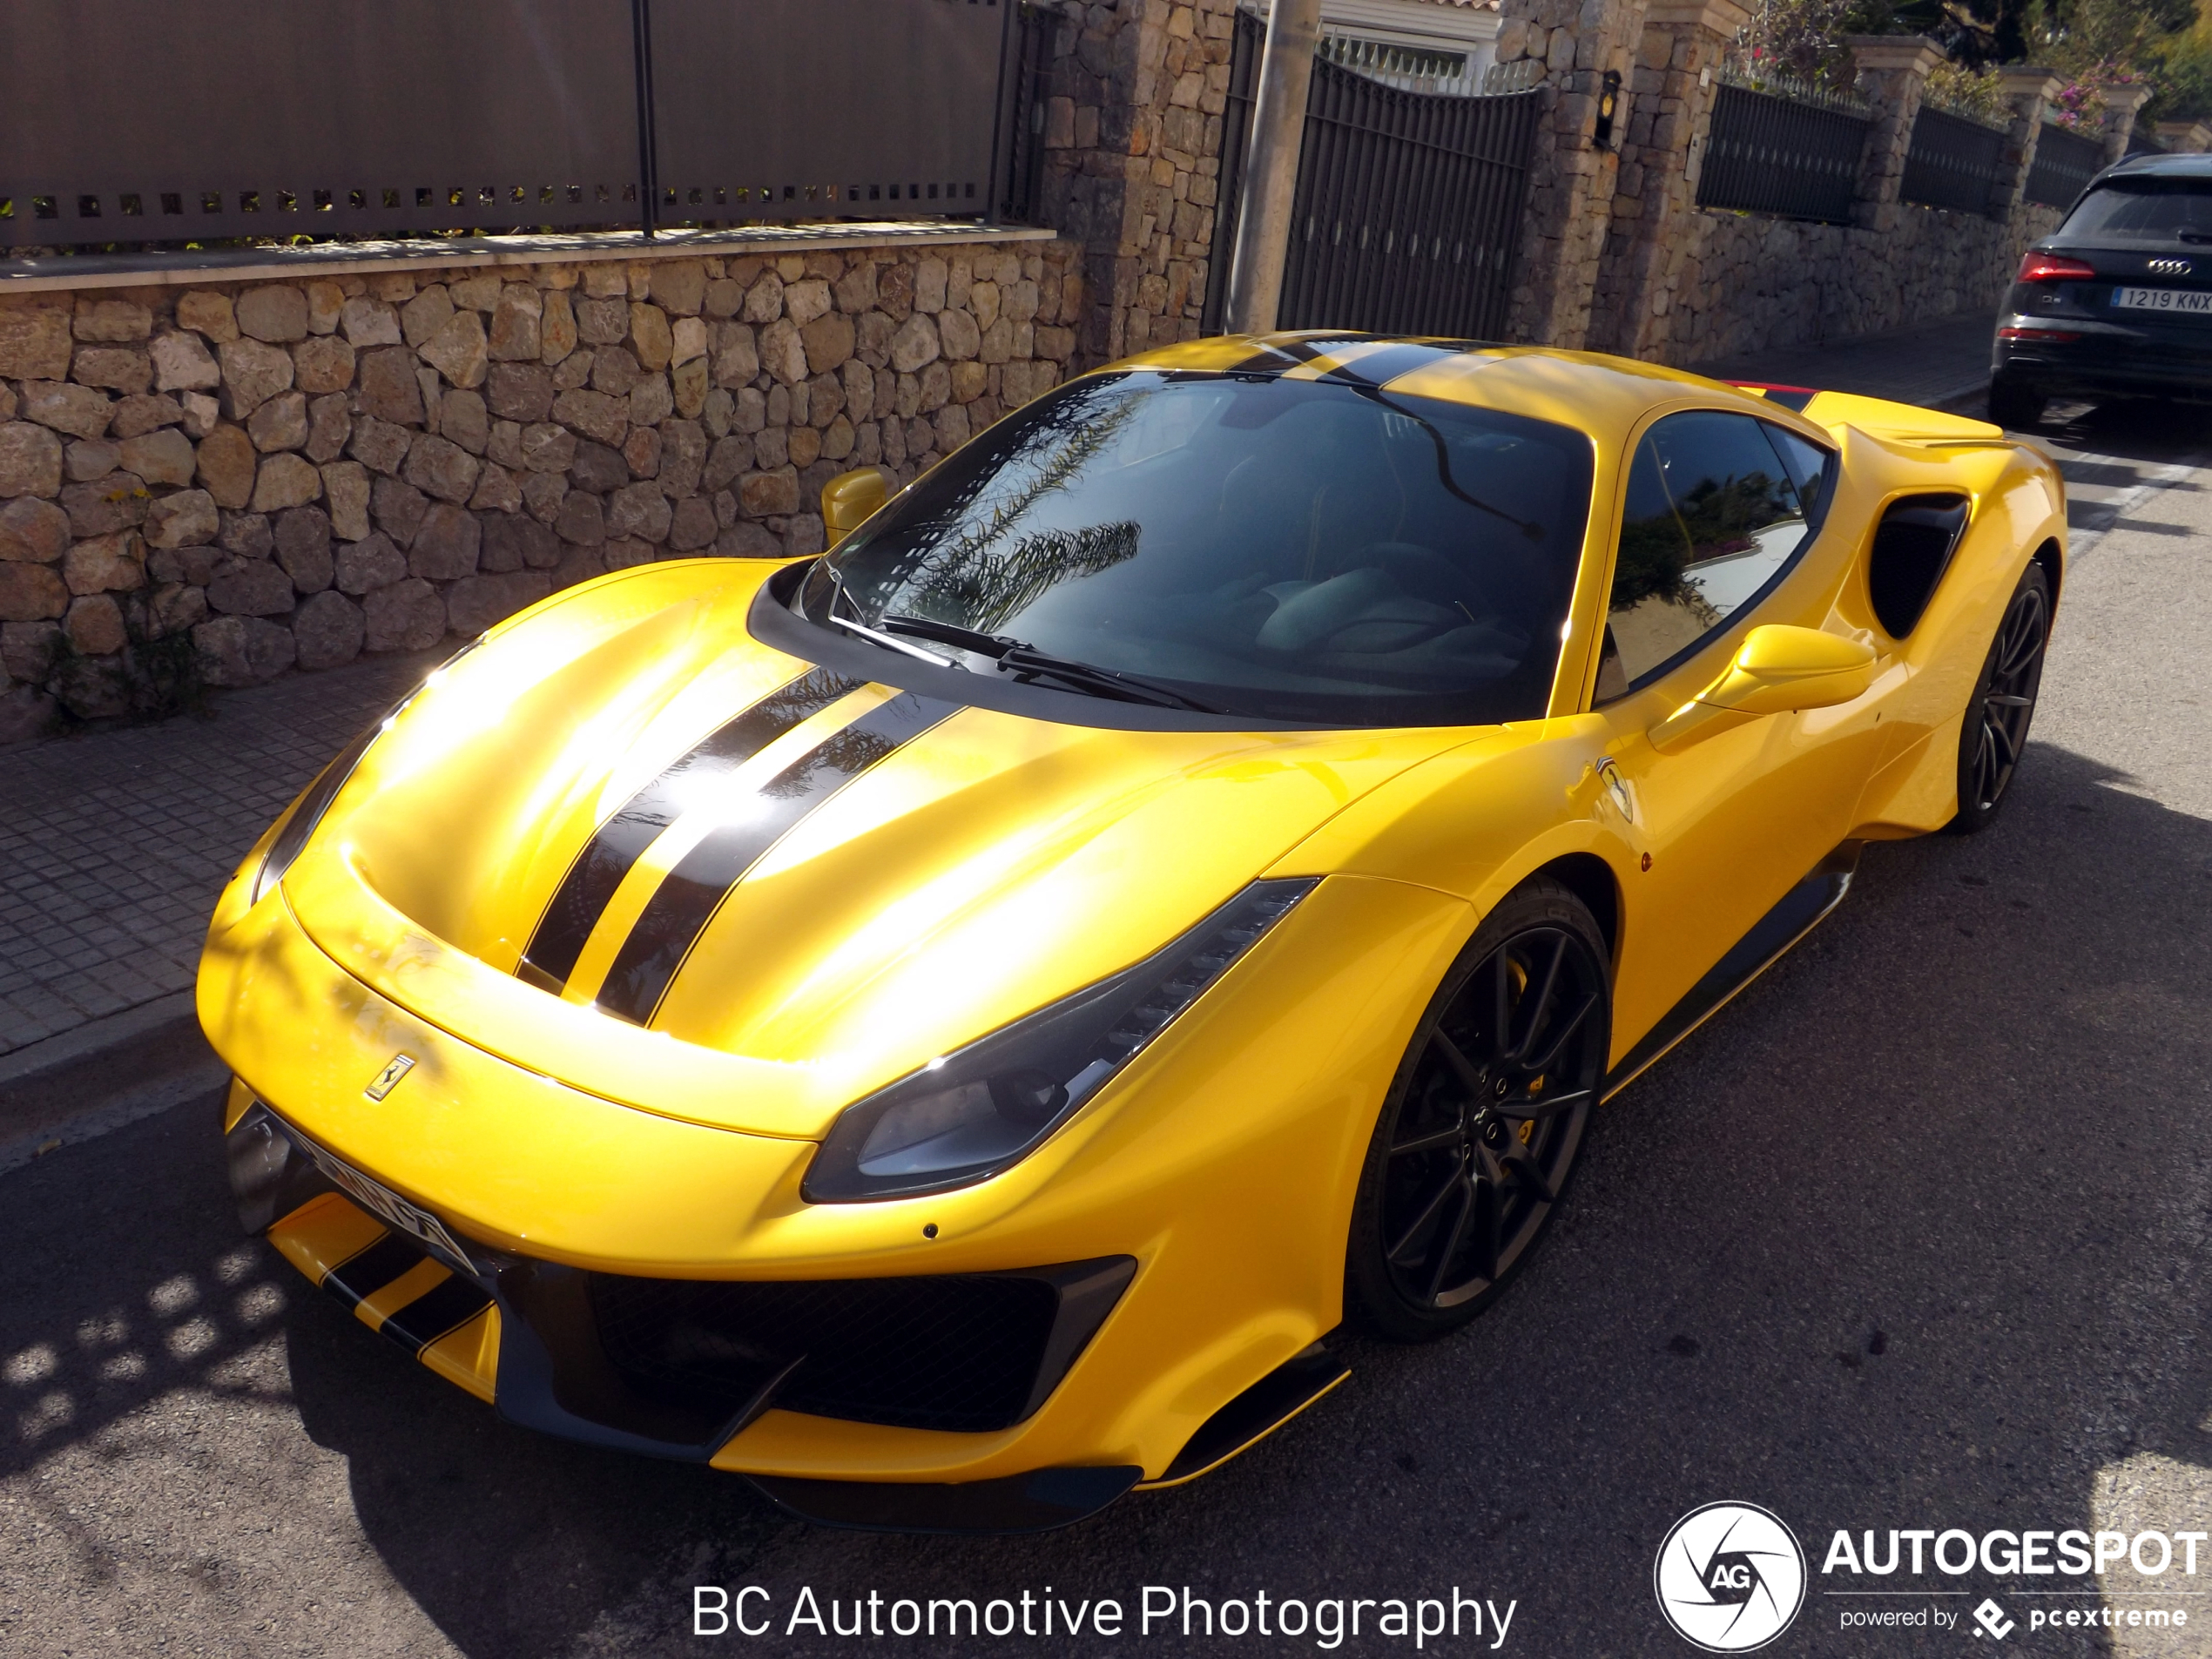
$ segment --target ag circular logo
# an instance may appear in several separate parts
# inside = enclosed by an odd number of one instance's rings
[[[1806,1594],[1807,1568],[1801,1547],[1787,1526],[1770,1512],[1752,1505],[1718,1501],[1694,1510],[1676,1521],[1662,1543],[1655,1568],[1655,1589],[1662,1614],[1676,1632],[1701,1649],[1715,1653],[1743,1653],[1764,1647],[1783,1633],[1798,1613]]]

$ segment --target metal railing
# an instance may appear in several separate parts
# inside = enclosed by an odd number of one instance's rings
[[[1309,95],[1278,324],[1283,328],[1330,327],[1474,339],[1501,334],[1525,206],[1529,158],[1543,94],[1539,91],[1430,94],[1404,91],[1331,59],[1318,54]],[[1261,19],[1240,10],[1232,51],[1214,238],[1204,327],[1211,334],[1223,328],[1264,33]],[[1517,65],[1513,78],[1485,77],[1519,88],[1529,84]]]
[[[531,0],[487,5],[439,0],[8,0],[0,8],[0,62],[42,68],[14,78],[0,107],[0,246],[158,242],[523,228],[640,227],[806,218],[983,217],[992,211],[1010,3],[989,0]]]
[[[2101,142],[2048,121],[2042,125],[2025,190],[2026,199],[2034,204],[2061,208],[2069,207],[2104,164]]]
[[[1472,71],[1467,51],[1406,45],[1325,30],[1318,50],[1318,57],[1399,90],[1426,94],[1474,96],[1480,92],[1480,78]]]
[[[1863,110],[1844,100],[1725,82],[1717,91],[1698,181],[1698,206],[1834,223],[1850,221],[1871,120]]]
[[[1046,132],[1055,40],[1062,19],[1054,12],[1024,0],[1014,8],[1014,34],[1002,92],[1001,152],[1006,158],[1001,172],[1001,192],[997,211],[1003,220],[1016,224],[1037,224],[1042,207]]]
[[[1977,214],[1988,214],[1993,188],[2002,165],[2006,132],[1966,116],[1924,105],[1916,116],[1900,189],[1901,199],[1909,203]]]
[[[1315,64],[1279,319],[1284,327],[1336,327],[1470,339],[1494,338],[1503,331],[1512,267],[1523,218],[1530,152],[1543,94],[1537,91],[1486,97],[1426,96],[1400,91],[1325,61]]]

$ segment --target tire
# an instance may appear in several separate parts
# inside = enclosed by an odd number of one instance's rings
[[[1432,998],[1391,1084],[1363,1165],[1347,1250],[1346,1318],[1371,1333],[1403,1343],[1433,1339],[1461,1327],[1492,1303],[1525,1264],[1564,1197],[1610,1056],[1609,952],[1588,910],[1561,884],[1540,877],[1515,890],[1483,921]]]
[[[2040,563],[2031,560],[2009,602],[1964,714],[1958,755],[1958,812],[1946,828],[1958,834],[1979,833],[1996,819],[2024,752],[2038,696],[2049,633],[2051,610],[2048,578]]]
[[[2048,400],[2046,394],[2011,373],[1999,373],[1993,377],[1987,397],[1988,417],[1993,423],[2008,429],[2025,429],[2033,428],[2040,420]]]

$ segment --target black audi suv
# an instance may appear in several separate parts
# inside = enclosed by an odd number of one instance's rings
[[[2122,161],[2094,179],[2057,230],[2031,247],[2007,296],[1994,338],[1989,410],[1991,420],[2013,429],[2034,424],[2050,399],[2064,395],[2212,399],[2212,155],[2140,155]]]

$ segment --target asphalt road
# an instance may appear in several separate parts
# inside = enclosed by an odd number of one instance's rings
[[[1513,1610],[1505,1651],[1577,1659],[1694,1652],[1662,1626],[1651,1593],[1654,1552],[1676,1518],[1708,1501],[1749,1500],[1786,1519],[1812,1555],[1813,1594],[1776,1655],[1959,1653],[1984,1595],[1999,1597],[2013,1647],[2037,1653],[2212,1654],[2212,1577],[2113,1575],[2071,1598],[2007,1592],[2085,1588],[2082,1580],[1925,1576],[1912,1584],[1966,1595],[1846,1599],[1818,1568],[1837,1528],[2212,1530],[2212,1355],[2204,1349],[2212,1136],[2212,475],[2176,465],[2212,448],[2212,425],[2196,417],[2101,411],[2044,435],[2086,487],[2078,524],[2099,527],[2066,593],[2034,742],[2005,819],[1989,835],[1873,847],[1845,908],[1764,980],[1601,1115],[1572,1200],[1535,1264],[1500,1306],[1456,1339],[1420,1351],[1355,1346],[1350,1383],[1251,1454],[1188,1488],[1134,1497],[1090,1524],[1043,1538],[978,1541],[842,1535],[779,1521],[733,1480],[535,1439],[407,1362],[231,1230],[209,1099],[199,1099],[0,1176],[0,1654],[575,1655],[846,1649],[854,1642],[783,1632],[803,1586],[821,1605],[868,1595],[1119,1600],[1129,1621],[1117,1639],[861,1640],[914,1651],[1310,1652],[1317,1636],[1183,1637],[1178,1619],[1136,1631],[1146,1585],[1217,1602],[1472,1596]],[[770,1590],[773,1635],[695,1642],[688,1633],[695,1584]],[[2188,1630],[2031,1631],[2032,1612],[2158,1607],[2203,1609]],[[1863,1607],[1945,1611],[1958,1627],[1843,1631],[1843,1613]],[[1376,1632],[1377,1608],[1338,1652],[1410,1651]],[[1489,1627],[1426,1648],[1487,1651]]]

